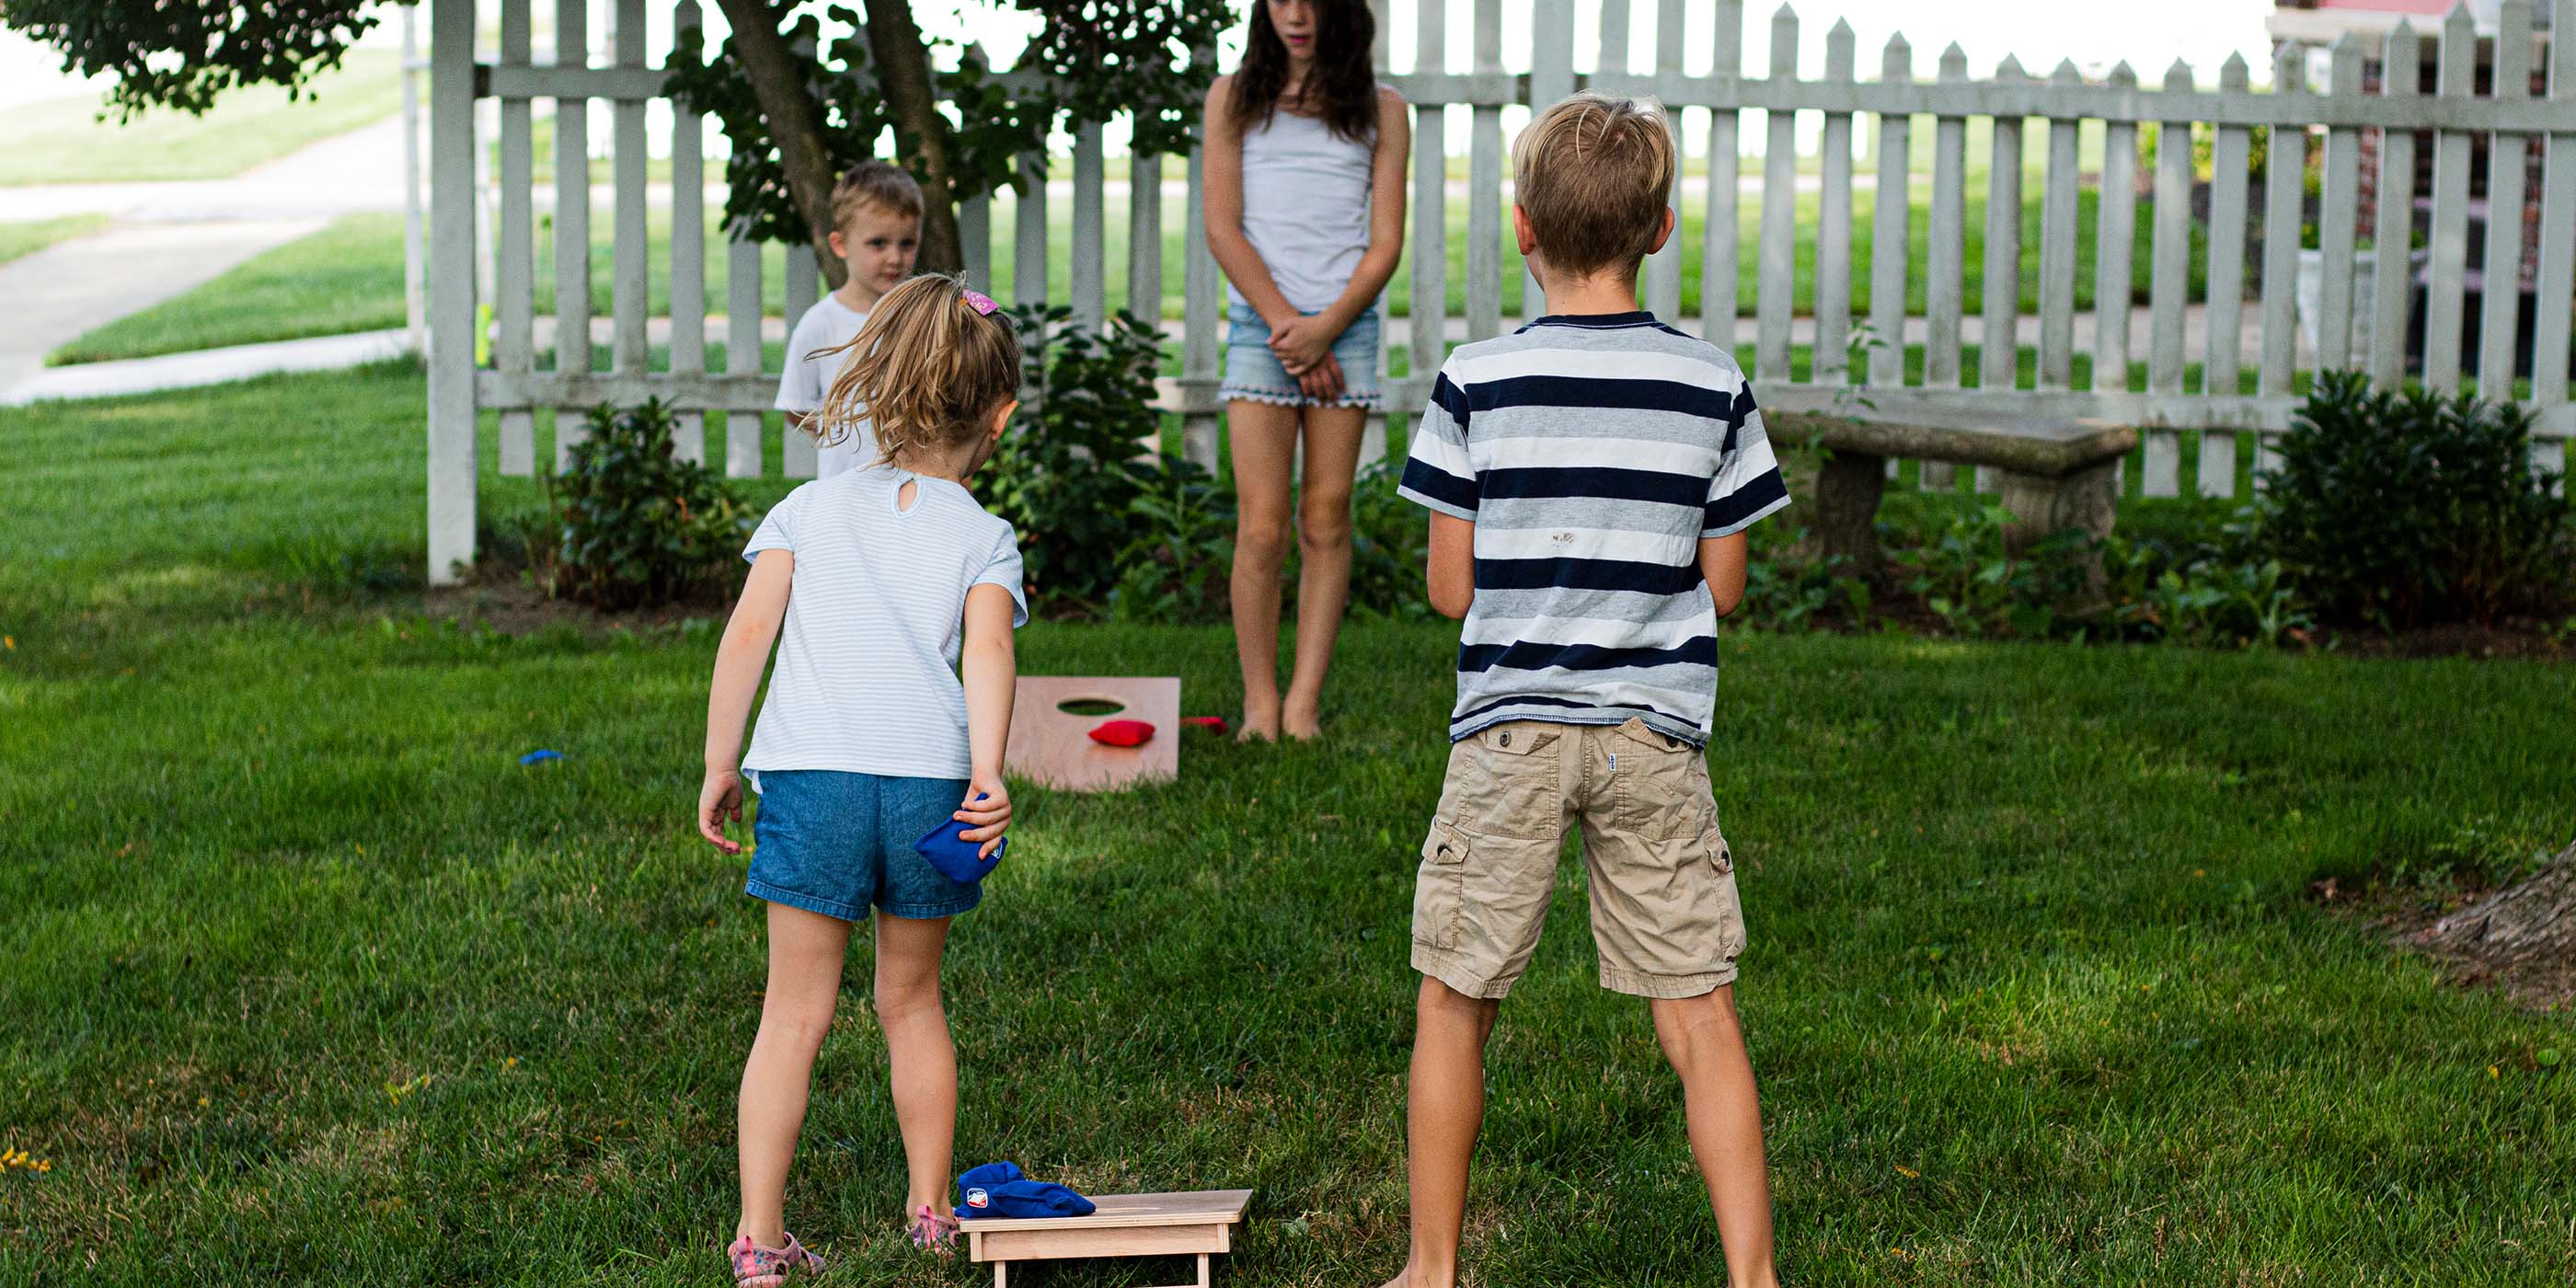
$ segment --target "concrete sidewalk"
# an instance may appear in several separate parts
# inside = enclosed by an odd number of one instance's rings
[[[47,353],[86,332],[200,285],[261,252],[319,230],[326,221],[308,216],[300,219],[182,224],[121,223],[0,265],[0,298],[10,305],[0,317],[0,392],[10,391],[43,372]]]

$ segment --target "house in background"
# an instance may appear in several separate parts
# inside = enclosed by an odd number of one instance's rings
[[[2276,49],[2293,44],[2306,50],[2309,84],[2321,88],[2328,78],[2331,45],[2349,32],[2364,48],[2363,77],[2365,92],[2379,93],[2383,82],[2383,51],[2387,35],[2403,19],[2421,36],[2417,86],[2426,95],[2438,90],[2441,29],[2454,0],[2282,0],[2265,23]],[[2378,203],[2395,193],[2415,206],[2413,225],[2419,246],[2430,219],[2434,151],[2431,132],[2419,133],[2412,175],[2382,176],[2378,131],[2360,132],[2360,234],[2366,239],[2374,228]],[[2545,149],[2537,138],[2526,148],[2521,269],[2513,287],[2523,295],[2517,371],[2529,372],[2534,288],[2541,237],[2540,217]],[[2478,135],[2472,142],[2467,287],[2471,301],[2465,308],[2466,345],[2474,352],[2484,285],[2484,242],[2489,219],[2489,139]],[[2473,93],[2491,93],[2500,0],[2467,0],[2478,35]],[[2553,5],[2535,3],[2530,94],[2546,96]],[[2418,305],[2408,350],[2420,354],[2420,307],[2424,257],[2413,255]]]

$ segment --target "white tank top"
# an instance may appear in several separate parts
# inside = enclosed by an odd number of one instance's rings
[[[1334,134],[1322,120],[1280,110],[1265,124],[1245,130],[1241,143],[1242,229],[1289,303],[1303,312],[1317,312],[1331,305],[1346,288],[1368,245],[1374,140],[1351,141]],[[1245,304],[1244,296],[1229,282],[1229,300]]]

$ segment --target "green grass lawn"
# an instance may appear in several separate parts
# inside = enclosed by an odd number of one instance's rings
[[[48,360],[59,365],[403,326],[405,319],[401,215],[359,214],[341,217],[321,231],[262,254],[183,294],[95,329],[58,348]]]
[[[6,263],[63,241],[95,231],[108,223],[107,216],[91,214],[30,221],[0,222],[0,263]]]
[[[329,1260],[335,1282],[712,1282],[732,1213],[731,1096],[762,989],[760,910],[687,826],[714,626],[500,635],[420,617],[422,378],[410,365],[0,414],[26,500],[0,512],[0,936],[0,1144],[52,1165],[0,1173],[0,1280],[78,1271],[84,1283],[271,1284]],[[2576,1275],[2576,1107],[2568,1016],[2524,1012],[2311,907],[2308,883],[2423,859],[2560,845],[2576,824],[2564,785],[2575,685],[2565,667],[1732,632],[1711,759],[1753,929],[1739,994],[1764,1087],[1785,1268],[1809,1283],[2561,1283]],[[1002,1156],[1088,1189],[1255,1185],[1254,1215],[1222,1274],[1247,1287],[1380,1282],[1402,1257],[1401,1110],[1413,977],[1405,967],[1411,867],[1439,781],[1452,633],[1362,621],[1346,637],[1326,746],[1248,750],[1192,739],[1179,785],[1106,798],[1021,791],[1019,845],[955,940],[948,985],[964,1071],[959,1165]],[[1716,1283],[1717,1248],[1643,1008],[1598,991],[1572,867],[1556,917],[1499,1030],[1467,1253],[1485,1284]],[[965,1284],[971,1272],[908,1256],[892,1223],[902,1175],[878,1037],[859,987],[826,1047],[791,1206],[795,1226],[866,1283]],[[1038,625],[1021,637],[1027,672],[1180,674],[1190,712],[1231,712],[1237,683],[1223,630]],[[532,505],[530,485],[489,477],[486,502],[496,512]],[[1070,1266],[1048,1283],[1123,1286],[1125,1271]],[[542,745],[569,759],[531,771],[516,756]]]
[[[100,99],[84,96],[21,105],[10,109],[11,146],[0,152],[0,185],[227,178],[316,141],[383,119],[399,110],[398,54],[363,49],[348,54],[340,69],[315,78],[302,98],[290,100],[283,89],[263,86],[230,91],[201,117],[159,108],[122,125],[112,113],[102,121]]]

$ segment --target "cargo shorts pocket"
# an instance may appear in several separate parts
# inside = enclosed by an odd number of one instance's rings
[[[1620,736],[1610,742],[1616,795],[1612,818],[1615,827],[1644,838],[1661,841],[1694,836],[1712,825],[1713,800],[1704,751],[1690,743],[1659,733],[1634,720],[1616,730]]]
[[[1520,840],[1552,840],[1562,835],[1564,798],[1557,742],[1569,732],[1562,728],[1514,722],[1483,729],[1458,746],[1453,763],[1453,791],[1445,793],[1443,817],[1461,831],[1481,836]]]
[[[1469,838],[1443,821],[1434,824],[1422,847],[1414,901],[1413,938],[1416,943],[1444,951],[1453,951],[1458,947],[1463,914],[1466,861],[1470,852]]]
[[[1721,956],[1730,961],[1740,955],[1746,944],[1746,927],[1738,892],[1731,849],[1712,822],[1704,835],[1703,844],[1713,876],[1718,905],[1719,949]]]

